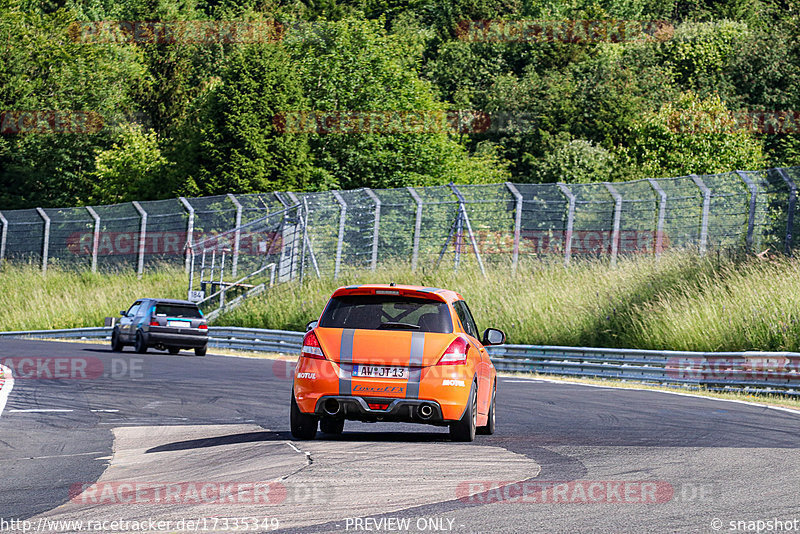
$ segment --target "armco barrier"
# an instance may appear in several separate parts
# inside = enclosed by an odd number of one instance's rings
[[[535,373],[565,376],[602,378],[692,386],[704,386],[710,389],[753,390],[763,393],[774,393],[800,395],[800,353],[786,352],[700,352],[520,345],[502,345],[488,348],[497,371]],[[300,332],[219,326],[209,328],[209,347],[235,350],[276,352],[299,354],[304,333]],[[5,332],[0,332],[0,337],[22,337],[48,339],[67,339],[110,340],[111,327]]]

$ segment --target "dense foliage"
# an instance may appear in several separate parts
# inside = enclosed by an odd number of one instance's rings
[[[797,3],[779,0],[572,0],[564,3],[554,0],[338,0],[291,2],[284,0],[0,0],[0,209],[105,203],[218,193],[468,183],[620,180],[800,164],[800,125],[775,130],[740,119],[754,113],[800,110],[800,14]],[[519,39],[509,30],[524,21],[607,21],[608,27],[635,27],[634,21],[661,21],[650,33],[582,39],[557,32],[556,37]],[[196,32],[169,39],[132,31],[124,22],[165,21],[173,30],[183,23]],[[360,132],[345,131],[341,123],[327,130],[314,121],[326,113],[331,117],[360,116]],[[465,21],[510,21],[503,32],[464,34]],[[418,112],[427,127],[396,127],[404,112]],[[465,113],[491,118],[491,124],[459,122]],[[247,36],[243,28],[272,29]],[[89,30],[103,27],[107,33],[100,39]],[[387,120],[376,127],[377,114]]]

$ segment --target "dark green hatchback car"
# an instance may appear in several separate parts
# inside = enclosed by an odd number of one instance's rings
[[[111,342],[112,351],[120,351],[127,345],[133,345],[136,352],[143,353],[151,347],[160,350],[167,350],[171,354],[176,354],[182,349],[193,349],[198,357],[206,354],[208,339],[208,324],[196,303],[181,300],[145,298],[137,300],[128,310],[119,312],[121,316],[113,328]]]

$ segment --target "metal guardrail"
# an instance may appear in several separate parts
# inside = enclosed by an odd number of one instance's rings
[[[498,371],[534,373],[573,377],[600,378],[690,386],[703,386],[709,389],[747,391],[793,395],[800,395],[800,352],[701,352],[521,345],[509,345],[488,347],[493,363]],[[299,354],[304,333],[290,331],[211,326],[209,330],[209,347],[237,350]],[[47,339],[69,339],[110,340],[112,327],[96,327],[72,329],[0,332],[0,337],[21,337]]]

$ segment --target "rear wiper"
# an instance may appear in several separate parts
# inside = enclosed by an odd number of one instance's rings
[[[377,329],[409,329],[416,330],[421,329],[419,325],[412,324],[400,322],[388,322],[380,324]]]

